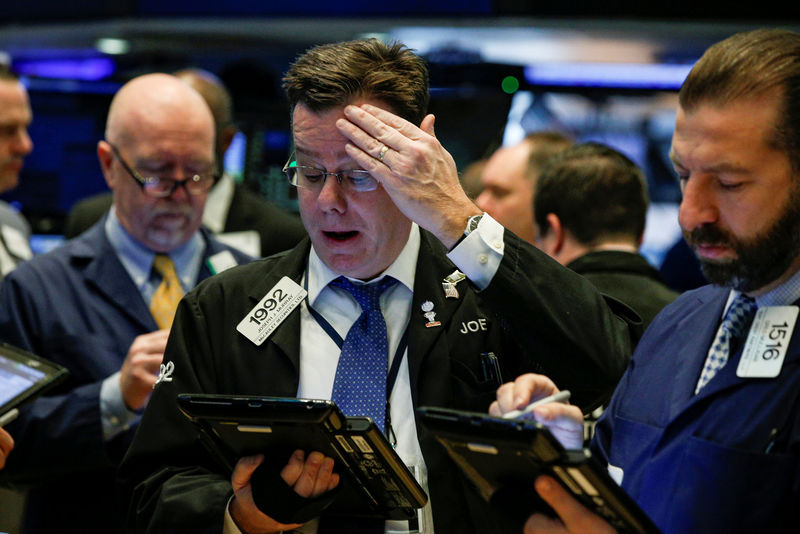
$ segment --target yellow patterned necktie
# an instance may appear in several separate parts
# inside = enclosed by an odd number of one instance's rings
[[[178,304],[183,295],[183,290],[180,283],[174,264],[167,254],[156,254],[153,261],[153,269],[161,275],[162,279],[151,300],[150,305],[150,311],[160,329],[169,329],[171,327]]]

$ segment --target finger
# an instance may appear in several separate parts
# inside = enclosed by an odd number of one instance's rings
[[[421,130],[435,138],[436,137],[434,129],[435,116],[429,113],[423,120],[420,126]]]
[[[344,111],[345,118],[358,128],[349,130],[354,136],[353,140],[360,148],[375,158],[379,152],[380,148],[379,144],[388,146],[391,150],[400,151],[407,149],[415,142],[427,136],[424,132],[404,119],[380,108],[373,106],[365,105],[361,107],[347,106]],[[375,151],[370,152],[369,147]]]
[[[539,406],[534,409],[534,417],[541,423],[561,420],[570,421],[582,426],[583,422],[583,415],[580,409],[576,406],[557,402],[553,402]]]
[[[313,492],[317,476],[323,463],[324,456],[321,452],[314,451],[309,454],[303,466],[302,472],[298,479],[293,486],[296,493],[302,497],[309,497]]]
[[[535,514],[529,518],[524,527],[524,534],[566,534],[567,531],[562,523],[556,519],[549,518],[541,514]]]
[[[328,487],[328,491],[332,490],[338,486],[340,480],[340,476],[336,473],[332,473],[330,478],[329,481]]]
[[[282,470],[280,474],[285,483],[291,487],[295,485],[303,470],[303,466],[305,459],[305,453],[301,450],[296,450],[291,456],[286,466]]]
[[[318,473],[311,493],[311,497],[317,497],[328,490],[331,477],[333,472],[334,462],[332,458],[326,457],[323,460]]]
[[[613,534],[617,531],[582,505],[574,498],[558,483],[551,477],[542,475],[535,480],[536,490],[545,502],[550,505],[563,522],[567,532],[591,532],[597,534]]]
[[[248,485],[254,471],[264,461],[264,454],[259,454],[257,455],[243,457],[238,460],[231,476],[231,484],[234,491],[235,492]]]
[[[131,366],[135,374],[137,371],[144,371],[155,376],[159,373],[161,364],[163,361],[163,354],[147,355],[140,354],[133,357],[131,361]]]
[[[499,387],[496,393],[496,399],[497,407],[499,411],[498,415],[501,415],[509,411],[516,409],[516,406],[514,396],[514,382],[508,382]]]
[[[502,417],[503,412],[500,407],[499,402],[496,400],[491,403],[491,404],[489,408],[489,414],[495,417]]]
[[[531,402],[559,392],[552,380],[546,376],[538,374],[528,373],[517,378],[514,383],[514,404],[517,409],[522,408]]]

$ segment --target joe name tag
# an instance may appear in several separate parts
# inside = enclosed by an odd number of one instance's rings
[[[299,285],[285,275],[236,326],[238,331],[257,346],[261,345],[285,318],[302,302],[306,295],[306,291]]]
[[[737,376],[741,378],[772,378],[778,376],[781,370],[798,315],[798,306],[770,306],[758,309],[755,316],[737,368]]]

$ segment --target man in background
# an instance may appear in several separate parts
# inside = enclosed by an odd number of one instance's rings
[[[571,147],[552,158],[542,171],[536,184],[533,203],[537,235],[535,245],[560,263],[589,279],[601,292],[617,298],[632,308],[641,317],[645,329],[661,309],[676,298],[677,294],[663,284],[656,269],[638,252],[644,234],[648,204],[647,189],[642,170],[626,156],[607,146],[595,143],[585,143]]]
[[[0,194],[12,190],[17,186],[24,159],[34,148],[27,130],[33,118],[26,89],[14,74],[5,66],[0,63]],[[32,255],[29,245],[31,231],[28,223],[18,211],[5,202],[0,201],[0,279],[23,261],[30,259]]]
[[[205,100],[213,115],[215,127],[215,155],[219,180],[209,192],[203,216],[203,225],[216,234],[219,240],[254,257],[267,256],[292,247],[306,234],[299,217],[258,196],[241,184],[236,184],[232,176],[224,172],[224,157],[233,140],[237,130],[233,120],[233,106],[230,94],[221,81],[212,73],[199,69],[190,68],[177,71],[173,74],[196,90]],[[103,193],[78,202],[70,212],[65,234],[68,239],[81,233],[98,220],[108,209],[111,203],[111,194]]]
[[[500,148],[490,157],[483,170],[481,178],[482,191],[477,197],[476,202],[479,207],[521,238],[530,243],[534,243],[535,235],[533,221],[533,196],[537,178],[542,168],[549,159],[573,143],[565,136],[556,132],[534,132],[529,134],[519,143],[513,146]]]
[[[30,486],[24,528],[26,534],[41,532],[116,532],[121,526],[114,500],[115,468],[125,452],[156,380],[177,303],[199,281],[250,258],[216,241],[201,225],[207,193],[215,181],[214,121],[202,96],[172,75],[155,74],[137,77],[118,90],[109,109],[104,140],[98,142],[97,155],[114,202],[107,215],[83,234],[45,255],[38,256],[15,269],[0,283],[0,340],[44,356],[66,367],[71,374],[65,383],[21,409],[20,417],[7,427],[18,443],[0,477],[0,482]]]

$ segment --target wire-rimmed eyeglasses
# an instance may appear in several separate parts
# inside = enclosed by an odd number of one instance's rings
[[[208,192],[215,182],[217,177],[215,172],[212,171],[207,173],[195,174],[183,180],[176,180],[172,178],[156,176],[143,176],[132,167],[123,157],[115,145],[109,142],[112,152],[126,171],[140,186],[146,195],[161,198],[168,197],[173,194],[178,187],[183,186],[189,195],[200,195]]]
[[[297,187],[301,187],[317,191],[321,190],[327,176],[332,176],[336,177],[338,184],[345,189],[360,192],[367,192],[377,189],[378,183],[368,171],[359,169],[347,170],[342,170],[338,172],[331,172],[308,166],[298,165],[293,152],[282,171],[287,175],[290,184]]]

